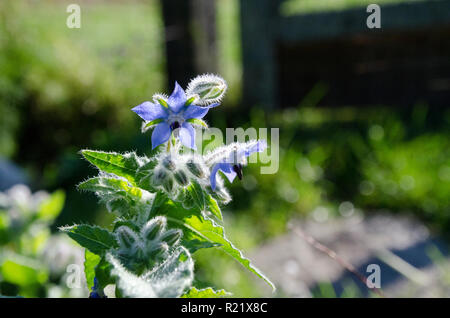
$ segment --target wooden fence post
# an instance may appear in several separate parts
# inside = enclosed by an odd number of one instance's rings
[[[258,105],[267,109],[275,108],[276,100],[276,74],[275,47],[276,23],[278,15],[278,8],[281,0],[240,0],[241,39],[242,43],[243,77],[243,101],[245,105],[251,106]]]
[[[165,30],[166,52],[166,68],[168,76],[168,82],[169,88],[172,88],[176,79],[180,85],[185,86],[191,78],[200,73],[215,73],[217,69],[216,23],[216,0],[161,0]]]
[[[161,0],[165,32],[166,52],[166,64],[168,87],[172,89],[176,80],[182,86],[186,86],[189,80],[195,73],[194,46],[190,25],[191,11],[191,0]]]

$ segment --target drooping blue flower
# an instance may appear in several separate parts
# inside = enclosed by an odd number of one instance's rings
[[[222,147],[224,148],[222,153],[226,154],[226,158],[220,162],[215,164],[212,168],[210,178],[211,188],[215,191],[216,185],[217,172],[220,170],[227,178],[232,183],[236,176],[241,180],[242,178],[242,168],[246,163],[246,158],[253,153],[257,152],[261,152],[265,150],[267,146],[266,142],[263,139],[258,141],[251,141],[247,143],[243,144],[233,144],[228,146]],[[215,153],[219,153],[222,151],[220,149]],[[217,154],[213,154],[214,157]]]
[[[152,134],[152,149],[168,141],[173,131],[179,129],[176,135],[183,145],[196,150],[195,141],[195,129],[188,120],[196,118],[200,119],[204,117],[210,108],[220,105],[216,103],[206,106],[199,106],[187,103],[188,100],[185,91],[175,81],[175,87],[171,95],[167,99],[160,102],[155,101],[154,103],[147,101],[131,109],[147,122],[158,121],[158,122]]]

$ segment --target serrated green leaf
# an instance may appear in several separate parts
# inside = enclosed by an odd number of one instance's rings
[[[143,164],[143,158],[139,158],[135,153],[122,154],[111,152],[107,152],[88,150],[82,150],[81,152],[85,159],[94,165],[100,170],[108,173],[112,173],[118,176],[122,177],[126,179],[131,183],[135,185],[136,183],[136,172],[139,167]]]
[[[60,228],[61,231],[66,233],[74,240],[83,247],[90,250],[94,254],[100,255],[104,254],[108,250],[118,245],[112,233],[105,229],[95,226],[87,225],[83,224],[81,225],[77,225],[65,227]]]
[[[119,179],[104,177],[95,177],[87,180],[79,184],[78,187],[81,190],[91,191],[94,192],[98,192],[102,195],[115,193],[125,198],[128,198],[134,201],[139,201],[142,197],[142,191],[139,187],[130,186],[126,181]]]
[[[107,260],[112,266],[111,274],[117,278],[116,285],[120,292],[124,297],[149,298],[159,297],[166,298],[177,297],[181,296],[183,292],[186,288],[190,287],[193,279],[193,261],[188,251],[182,247],[178,247],[176,251],[163,262],[151,271],[138,276],[130,272],[111,254],[107,254]]]
[[[183,236],[182,245],[189,249],[192,253],[201,248],[216,247],[220,249],[232,257],[249,270],[261,278],[275,290],[275,286],[260,270],[251,264],[249,259],[245,258],[240,250],[235,247],[225,236],[224,228],[213,221],[205,218],[202,214],[192,210],[186,210],[172,201],[169,200],[157,210],[157,213],[166,217],[168,221],[169,226],[175,228],[179,228],[183,230]]]
[[[220,298],[224,297],[231,296],[231,293],[227,292],[226,291],[222,289],[217,291],[212,289],[211,287],[203,289],[198,289],[194,287],[192,287],[188,292],[181,296],[181,298]]]
[[[127,181],[108,177],[94,177],[83,182],[78,185],[78,189],[95,192],[102,202],[106,203],[107,208],[109,212],[119,212],[119,214],[134,214],[142,212],[147,208],[146,205],[152,202],[155,195],[138,187],[130,186]]]
[[[42,220],[49,222],[52,221],[59,215],[63,208],[65,199],[65,194],[63,190],[58,190],[51,194],[49,198],[42,203],[37,214],[37,217]]]
[[[95,271],[96,266],[100,263],[101,257],[91,252],[87,249],[85,249],[85,254],[84,269],[86,280],[88,290],[91,291],[91,289],[94,285]]]
[[[156,160],[151,160],[138,168],[136,172],[136,181],[138,186],[148,191],[153,192],[157,192],[157,191],[153,186],[150,181],[154,169],[158,163]]]
[[[217,202],[211,195],[207,194],[206,197],[207,210],[209,211],[221,221],[223,221],[223,219],[222,214]]]

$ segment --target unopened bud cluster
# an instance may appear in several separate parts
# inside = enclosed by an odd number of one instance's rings
[[[182,235],[182,231],[178,229],[166,229],[167,225],[166,217],[158,216],[145,223],[140,229],[132,229],[133,226],[121,225],[115,232],[116,237],[119,247],[117,251],[118,256],[125,260],[125,266],[134,271],[141,272],[148,268],[152,268],[154,264],[158,263],[167,257],[170,251],[179,244]]]
[[[191,208],[193,205],[192,199],[186,189],[192,182],[196,182],[203,187],[218,200],[223,203],[229,202],[232,199],[220,180],[218,189],[214,192],[209,186],[209,177],[210,173],[208,168],[204,163],[202,157],[189,155],[185,156],[178,154],[163,154],[159,161],[158,165],[154,169],[150,178],[151,186],[163,191],[174,200],[181,202],[185,208]]]

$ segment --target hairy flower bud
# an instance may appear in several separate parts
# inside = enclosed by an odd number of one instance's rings
[[[164,190],[170,193],[171,192],[172,192],[174,185],[174,181],[172,177],[170,176],[169,176],[164,180],[163,184],[163,188],[166,189]]]
[[[153,175],[152,177],[152,181],[155,186],[163,184],[168,176],[168,173],[163,169],[157,169]]]
[[[189,193],[187,189],[181,189],[181,191],[179,191],[179,194],[177,198],[175,199],[180,202],[185,209],[190,209],[194,206],[194,202],[192,197]]]
[[[227,190],[222,186],[218,186],[215,191],[211,192],[214,198],[215,198],[220,202],[224,204],[226,204],[230,202],[232,198],[231,197]]]
[[[184,186],[188,185],[189,181],[189,180],[186,174],[183,170],[179,170],[175,172],[174,175],[175,180],[179,185]]]
[[[162,160],[162,165],[167,169],[171,171],[174,171],[176,168],[176,166],[174,161],[169,155]]]
[[[157,243],[152,245],[149,250],[149,254],[150,258],[154,258],[163,256],[169,249],[169,247],[167,243],[165,242],[159,242]]]
[[[179,241],[181,239],[182,235],[183,234],[181,230],[176,230],[172,229],[167,231],[161,236],[161,240],[165,242],[170,246],[176,245]]]
[[[204,178],[206,175],[204,171],[204,170],[200,164],[191,159],[186,163],[186,166],[191,173],[195,176],[199,178]]]
[[[147,222],[144,226],[141,231],[143,238],[148,241],[154,240],[161,235],[161,233],[165,230],[166,224],[166,219],[163,217],[159,216]]]
[[[227,85],[224,79],[219,76],[208,74],[198,76],[191,81],[188,86],[186,93],[189,96],[196,96],[195,103],[201,105],[207,105],[218,102],[222,99],[225,94],[227,87]]]
[[[120,245],[121,245],[129,250],[138,239],[138,237],[135,232],[128,227],[126,226],[121,226],[117,231],[117,237],[119,241]]]

